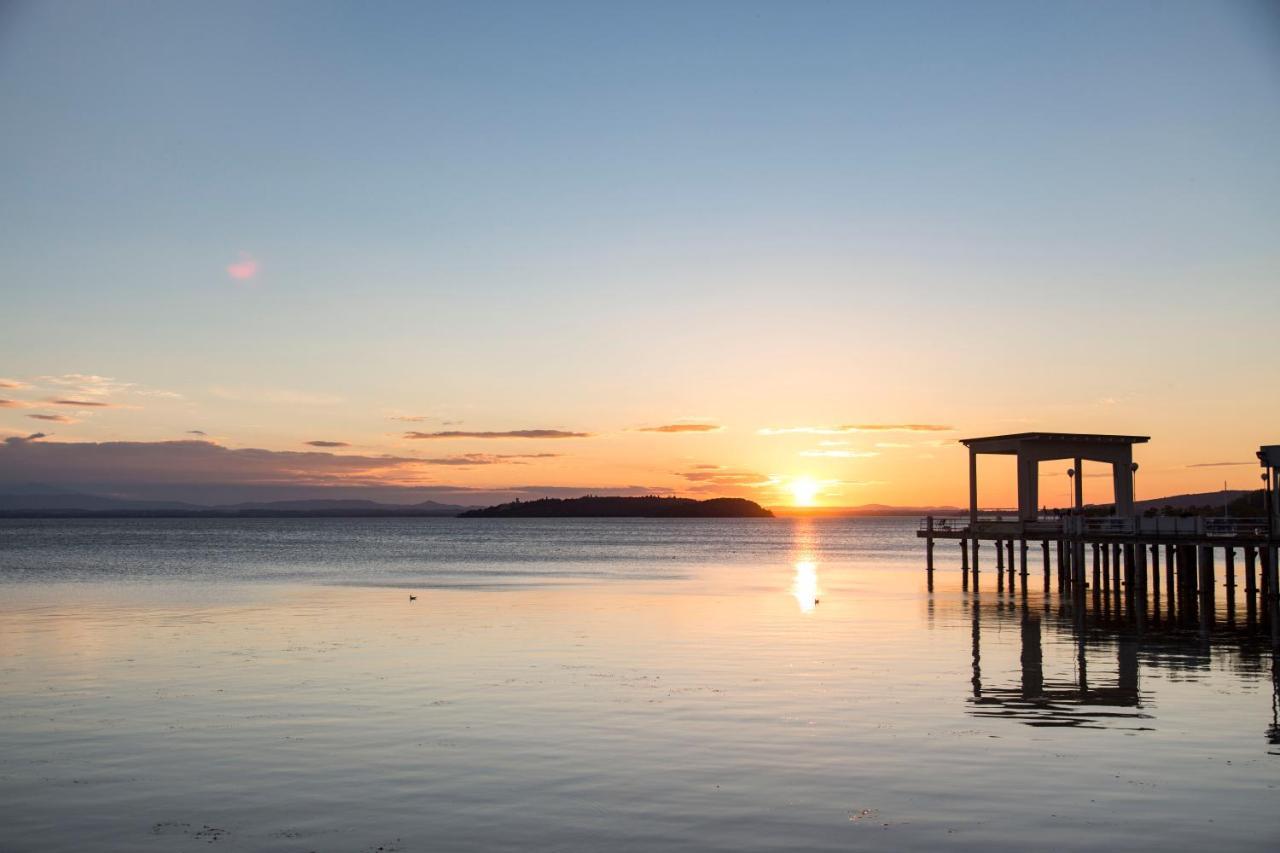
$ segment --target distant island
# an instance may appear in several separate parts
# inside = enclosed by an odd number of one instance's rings
[[[544,499],[529,501],[518,501],[462,512],[460,518],[618,518],[629,517],[652,518],[769,518],[774,516],[771,511],[750,500],[739,498],[717,498],[700,501],[686,498],[648,496],[642,497],[603,497],[588,496],[572,499]]]

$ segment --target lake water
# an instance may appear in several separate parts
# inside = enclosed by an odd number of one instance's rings
[[[1270,850],[1280,843],[1280,740],[1277,681],[1268,644],[1247,631],[1123,623],[1092,612],[1083,629],[1035,570],[1026,588],[998,589],[987,571],[981,592],[962,589],[956,547],[940,544],[933,592],[928,591],[914,520],[264,520],[0,521],[0,851],[167,851],[218,848],[241,851],[593,850]]]

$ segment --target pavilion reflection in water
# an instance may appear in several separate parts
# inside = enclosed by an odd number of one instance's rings
[[[1019,596],[1011,584],[1008,594],[966,593],[957,603],[971,628],[970,714],[978,717],[1011,719],[1030,726],[1102,728],[1151,729],[1156,716],[1153,693],[1142,690],[1142,672],[1156,669],[1175,677],[1192,679],[1220,665],[1250,679],[1270,679],[1273,712],[1263,735],[1269,743],[1280,746],[1280,672],[1266,640],[1248,626],[1224,620],[1206,637],[1201,619],[1148,621],[1120,608],[1077,612],[1070,602],[1025,590]],[[1019,646],[1018,671],[1012,678],[1005,668],[995,677],[983,670],[984,636],[992,646],[993,660],[1001,660],[996,648],[1007,648],[1008,632],[1016,626]],[[1071,662],[1046,663],[1046,644],[1074,647]],[[931,621],[938,617],[936,600],[929,611]]]

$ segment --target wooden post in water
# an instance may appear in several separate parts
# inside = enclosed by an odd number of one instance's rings
[[[1213,625],[1215,613],[1215,604],[1214,597],[1216,583],[1215,576],[1213,546],[1200,546],[1198,556],[1199,572],[1201,619],[1202,630],[1206,630]]]
[[[1124,596],[1127,612],[1132,616],[1137,610],[1137,571],[1134,544],[1126,543],[1121,546],[1124,563]]]
[[[1084,556],[1084,541],[1074,541],[1072,545],[1072,570],[1073,595],[1077,611],[1077,619],[1081,620],[1081,626],[1083,623],[1085,606],[1086,574],[1086,568]]]
[[[1009,574],[1010,586],[1010,590],[1012,591],[1015,572],[1014,549],[1014,539],[1006,540],[1007,548],[1007,565]]]
[[[1093,566],[1092,585],[1096,593],[1100,585],[1100,548],[1098,543],[1092,543],[1092,562]]]
[[[1270,601],[1272,593],[1271,576],[1270,570],[1272,562],[1270,549],[1265,546],[1259,549],[1260,574],[1259,595],[1259,611],[1261,619],[1265,625],[1271,621],[1270,606]]]
[[[1186,608],[1189,623],[1197,620],[1198,596],[1198,551],[1195,545],[1186,545],[1181,548],[1184,562],[1183,567],[1184,582],[1186,589]]]
[[[1257,550],[1251,546],[1245,546],[1245,585],[1246,607],[1246,623],[1251,626],[1257,623]]]
[[[1043,576],[1044,594],[1046,602],[1048,598],[1050,583],[1050,558],[1049,543],[1047,539],[1042,541]]]
[[[1234,548],[1229,546],[1224,549],[1224,556],[1226,583],[1227,621],[1229,625],[1234,625],[1235,619],[1235,592],[1236,588],[1235,573],[1235,563]]]
[[[1114,543],[1110,546],[1112,552],[1111,556],[1112,562],[1112,591],[1117,612],[1120,612],[1123,591],[1122,584],[1122,549],[1120,543]]]
[[[1161,587],[1160,566],[1160,554],[1158,545],[1154,544],[1150,545],[1151,559],[1151,565],[1152,569],[1151,573],[1152,607],[1154,616],[1158,618],[1160,613],[1160,591]]]
[[[934,520],[932,515],[926,517],[926,569],[929,576],[930,583],[932,583],[932,576],[934,569],[934,541],[933,536]]]
[[[1139,627],[1144,626],[1147,615],[1147,571],[1146,548],[1141,542],[1130,545],[1131,553],[1136,561],[1134,575],[1135,581],[1134,596]]]
[[[1264,611],[1266,618],[1270,625],[1273,644],[1280,647],[1280,564],[1280,552],[1275,544],[1269,544],[1263,548],[1263,591],[1266,604]]]
[[[996,555],[997,559],[997,571],[1002,571],[1004,567],[1003,555],[1004,553],[1003,544],[1001,540],[997,539],[995,542]]]
[[[1023,579],[1024,587],[1025,585],[1025,580],[1028,575],[1028,554],[1029,544],[1027,540],[1023,539],[1020,544],[1020,573]]]
[[[1065,542],[1060,539],[1056,542],[1057,548],[1057,587],[1060,594],[1065,588],[1065,580],[1063,572],[1063,568],[1065,548]]]
[[[1167,544],[1165,548],[1166,563],[1165,567],[1166,579],[1166,595],[1167,601],[1166,608],[1170,620],[1174,620],[1176,616],[1176,608],[1181,592],[1177,589],[1175,572],[1176,566],[1176,552],[1173,545]]]
[[[1111,581],[1109,547],[1104,543],[1103,544],[1094,546],[1099,548],[1101,559],[1101,586],[1108,605],[1110,601],[1111,587]]]

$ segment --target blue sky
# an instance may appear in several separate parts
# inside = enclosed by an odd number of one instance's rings
[[[1280,14],[1264,2],[1096,3],[406,3],[15,3],[0,11],[0,268],[5,310],[0,372],[39,390],[38,377],[94,374],[182,396],[86,416],[59,429],[55,441],[166,440],[198,427],[230,446],[284,449],[331,434],[374,452],[409,452],[386,418],[421,411],[483,429],[553,427],[603,433],[683,419],[714,419],[726,428],[694,449],[664,444],[585,450],[541,473],[561,484],[664,484],[685,457],[790,477],[799,447],[760,446],[757,429],[795,424],[928,421],[982,433],[1013,421],[1101,431],[1160,431],[1170,472],[1205,448],[1245,455],[1280,412],[1257,388],[1271,377],[1268,337],[1280,300]],[[918,463],[880,458],[809,474],[837,481],[878,483],[877,497],[922,498]],[[18,435],[30,413],[12,410],[0,424]],[[252,279],[230,279],[227,267],[252,259]]]

